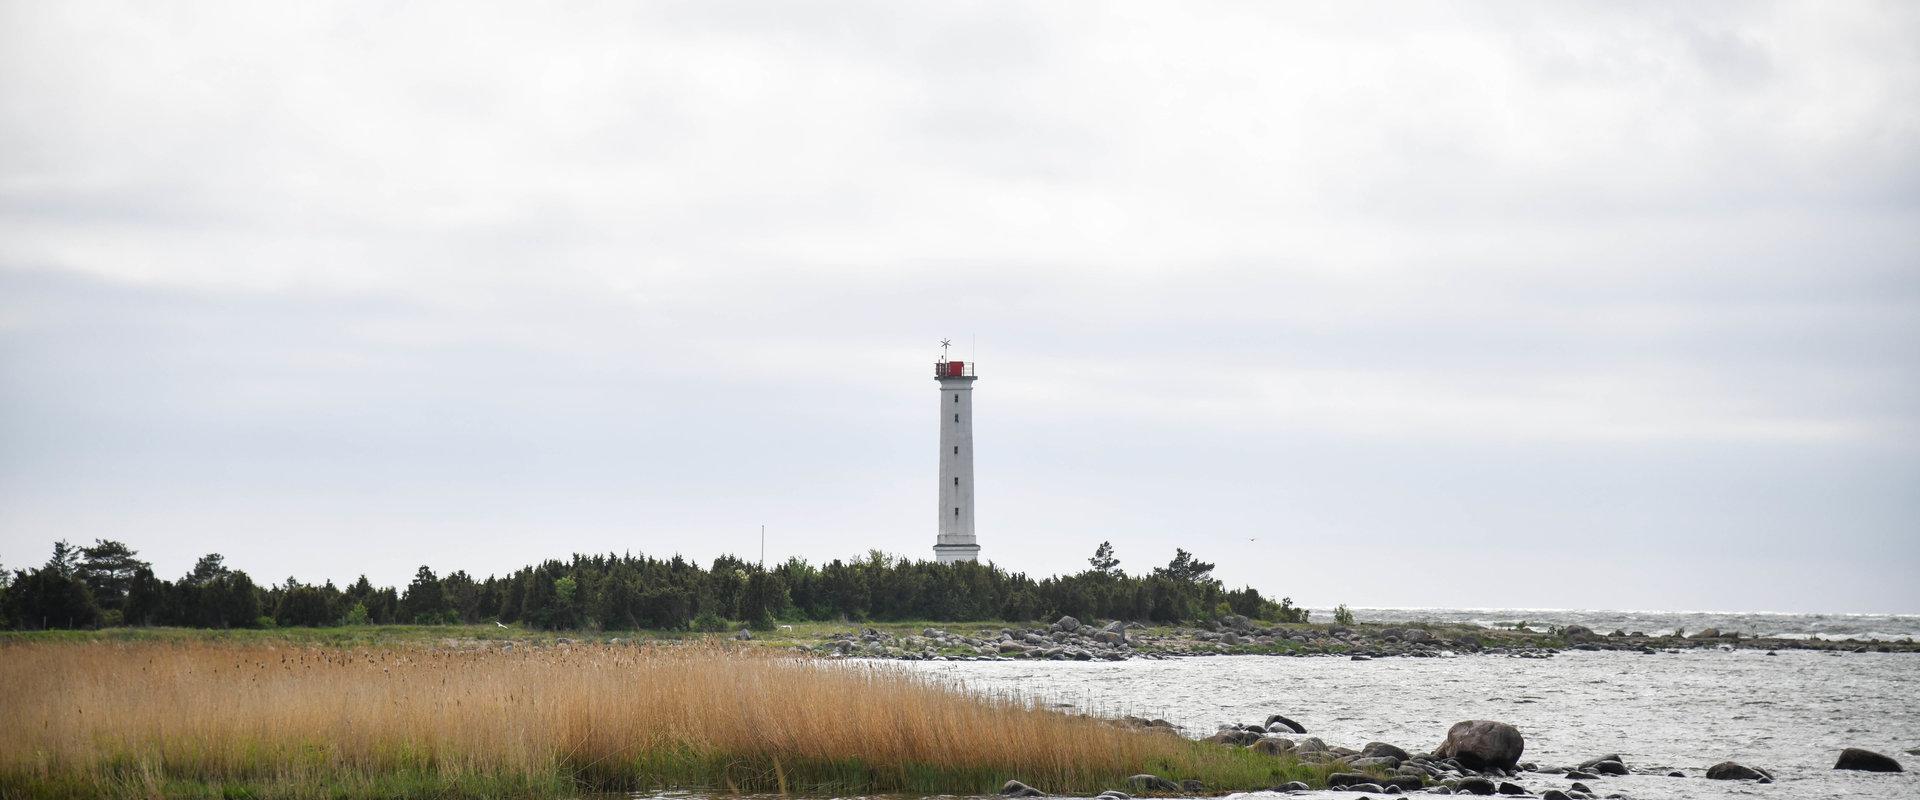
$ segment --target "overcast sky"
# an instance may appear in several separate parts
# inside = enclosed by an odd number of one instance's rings
[[[38,565],[55,538],[127,540],[172,578],[212,550],[262,580],[404,582],[421,563],[483,575],[578,551],[754,555],[765,523],[768,559],[852,557],[873,548],[927,558],[935,536],[938,399],[930,368],[943,336],[977,360],[978,527],[984,558],[1035,575],[1075,569],[1106,539],[1131,571],[1165,563],[1178,545],[1219,563],[1220,578],[1312,604],[1920,612],[1920,76],[1920,6],[1910,2],[1486,4],[914,3],[0,3],[0,564]]]

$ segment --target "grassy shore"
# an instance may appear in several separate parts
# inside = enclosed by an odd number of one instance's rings
[[[1013,777],[1056,793],[1086,793],[1125,786],[1125,777],[1141,772],[1201,781],[1214,790],[1254,789],[1296,779],[1321,784],[1324,768],[1049,710],[1019,697],[980,697],[885,664],[826,662],[713,643],[536,647],[473,644],[485,631],[461,630],[461,647],[443,646],[448,629],[381,630],[375,647],[358,638],[369,629],[231,632],[225,637],[157,631],[0,639],[0,781],[4,797],[562,797],[586,792],[673,789],[810,794],[986,794]],[[495,628],[495,639],[527,635]]]

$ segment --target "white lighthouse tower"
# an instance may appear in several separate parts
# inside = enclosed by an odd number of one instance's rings
[[[943,564],[978,560],[979,547],[975,535],[974,512],[972,411],[972,388],[977,377],[974,363],[948,360],[947,355],[950,341],[942,340],[942,357],[936,364],[935,375],[940,391],[939,515],[937,542],[934,549],[937,562]]]

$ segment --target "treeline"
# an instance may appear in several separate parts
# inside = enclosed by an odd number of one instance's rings
[[[404,589],[373,586],[364,575],[342,589],[333,583],[257,585],[246,572],[230,568],[219,554],[206,555],[178,580],[159,579],[138,553],[120,541],[100,540],[84,548],[58,541],[48,562],[41,568],[0,572],[0,624],[16,629],[166,626],[225,628],[398,624],[471,624],[493,622],[556,630],[721,630],[738,624],[766,628],[778,621],[876,620],[1023,621],[1070,616],[1176,623],[1234,613],[1258,619],[1305,622],[1308,614],[1286,598],[1274,603],[1250,587],[1229,591],[1211,575],[1214,566],[1180,549],[1168,564],[1137,575],[1122,570],[1110,544],[1102,543],[1084,572],[1037,580],[987,564],[914,561],[871,551],[865,558],[814,565],[796,558],[769,568],[724,555],[705,567],[678,556],[662,559],[639,555],[578,555],[526,567],[505,576],[477,579],[460,570],[441,576],[423,565]]]

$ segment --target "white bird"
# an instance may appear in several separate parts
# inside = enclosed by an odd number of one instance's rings
[[[497,626],[503,629],[507,629],[509,627],[501,623],[496,620],[495,623]]]

